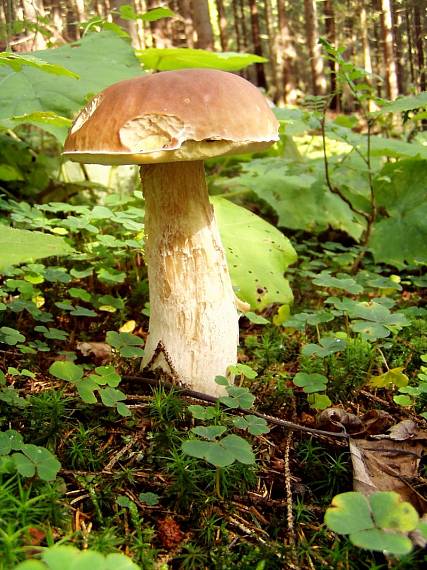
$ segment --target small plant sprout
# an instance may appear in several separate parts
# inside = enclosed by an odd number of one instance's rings
[[[265,419],[252,415],[245,415],[233,417],[227,413],[227,408],[234,410],[240,409],[244,411],[251,408],[255,399],[247,388],[231,385],[226,378],[221,376],[216,378],[216,382],[224,386],[228,394],[219,398],[216,406],[205,407],[197,405],[187,407],[194,419],[205,421],[208,425],[192,427],[191,431],[194,437],[184,442],[181,447],[183,452],[193,457],[204,460],[217,468],[215,483],[218,496],[221,496],[220,489],[220,470],[237,462],[250,465],[255,463],[255,456],[249,442],[239,435],[229,434],[222,437],[230,427],[245,431],[254,436],[258,436],[270,432]],[[221,409],[220,404],[226,407]]]
[[[418,381],[414,384],[408,385],[409,379],[403,372],[403,368],[398,368],[387,371],[386,373],[378,377],[371,378],[371,384],[375,386],[378,379],[386,380],[390,380],[387,387],[392,384],[397,387],[399,393],[393,396],[394,403],[404,407],[409,407],[417,405],[417,401],[420,400],[423,395],[427,394],[427,366],[422,365],[417,376]],[[424,409],[419,410],[419,415],[425,419],[427,419],[427,411]],[[422,363],[427,363],[427,354],[422,354],[420,356]]]
[[[321,410],[328,408],[332,402],[326,394],[319,394],[319,392],[325,392],[326,390],[328,380],[326,376],[318,373],[311,373],[311,374],[300,372],[295,375],[293,382],[294,384],[302,389],[308,396],[308,401],[311,406],[316,409]]]
[[[61,466],[56,457],[46,448],[30,444],[25,444],[21,435],[14,430],[8,430],[4,432],[0,432],[0,473],[8,473],[16,471],[24,477],[33,477],[36,475],[41,479],[45,481],[53,481],[56,477]]]
[[[215,395],[222,395],[225,389],[214,381],[216,375],[225,373],[228,365],[237,362],[238,313],[224,253],[207,191],[203,162],[206,158],[261,150],[267,148],[278,139],[278,123],[262,94],[251,84],[237,75],[210,69],[187,69],[148,75],[114,84],[92,99],[76,118],[65,143],[64,156],[78,162],[108,164],[141,164],[141,177],[145,199],[146,260],[148,267],[150,294],[150,325],[143,363],[146,368],[161,368],[195,390]]]
[[[95,368],[95,372],[85,377],[83,367],[75,364],[69,361],[56,361],[50,366],[49,370],[50,374],[57,378],[74,384],[82,400],[86,403],[93,404],[98,402],[95,392],[98,393],[103,404],[108,407],[114,407],[120,415],[127,417],[131,415],[129,408],[123,402],[126,398],[125,394],[117,388],[121,380],[121,377],[112,366],[102,366]]]

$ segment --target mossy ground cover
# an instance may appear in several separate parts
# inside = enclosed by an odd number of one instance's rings
[[[182,443],[190,438],[192,428],[213,423],[193,417],[187,407],[210,404],[181,395],[178,389],[154,388],[134,377],[140,375],[138,357],[126,355],[105,342],[107,333],[137,318],[138,308],[148,301],[143,269],[127,261],[117,271],[130,272],[123,282],[110,284],[65,262],[61,268],[47,264],[21,266],[3,277],[4,301],[24,303],[25,310],[7,313],[5,324],[24,338],[3,332],[3,378],[0,399],[2,430],[13,429],[20,432],[26,442],[47,448],[56,455],[62,466],[53,480],[22,476],[4,460],[2,464],[0,501],[1,565],[8,570],[45,547],[57,542],[105,553],[120,551],[128,555],[142,568],[388,568],[421,568],[426,557],[419,549],[400,559],[388,560],[381,554],[358,550],[348,540],[329,531],[322,518],[333,497],[352,488],[352,465],[346,440],[289,430],[270,423],[270,432],[255,436],[235,426],[233,410],[222,405],[214,423],[227,426],[227,434],[236,434],[250,440],[257,462],[219,467],[183,452]],[[391,384],[376,389],[369,381],[391,369],[403,368],[410,385],[415,386],[427,349],[426,299],[422,273],[416,270],[401,271],[398,279],[391,277],[389,268],[371,264],[367,257],[364,268],[354,275],[349,271],[358,251],[329,241],[305,240],[297,235],[299,261],[289,275],[296,299],[290,318],[272,306],[263,313],[266,324],[257,324],[242,315],[239,360],[255,372],[251,380],[239,373],[235,379],[256,397],[254,408],[259,412],[315,429],[320,409],[334,406],[359,416],[372,409],[389,412],[395,423],[409,417],[421,422],[426,400],[424,392],[412,397],[408,406],[398,404],[399,386]],[[130,414],[120,415],[113,404],[87,403],[76,393],[76,385],[48,374],[52,363],[71,357],[84,372],[112,365],[121,379],[119,386]],[[311,390],[294,382],[296,374],[319,375],[325,378]],[[33,321],[36,312],[53,314],[55,322],[37,331]],[[117,299],[127,299],[117,310],[101,312],[99,298],[108,296],[113,309]],[[132,334],[143,342],[148,320],[144,317]],[[78,307],[66,312],[62,308],[68,299],[78,299]],[[90,344],[85,353],[75,347],[82,341]],[[378,317],[373,302],[386,309]],[[412,482],[422,492],[422,479]],[[54,273],[59,280],[47,279]]]

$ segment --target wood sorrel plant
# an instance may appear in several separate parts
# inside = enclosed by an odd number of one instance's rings
[[[208,463],[216,467],[215,480],[217,494],[221,497],[220,486],[221,469],[237,462],[247,465],[255,465],[256,458],[251,445],[246,439],[233,433],[226,433],[232,429],[239,429],[255,436],[268,433],[269,429],[265,420],[254,415],[244,413],[253,406],[255,398],[246,387],[231,385],[226,377],[217,376],[215,380],[218,384],[225,387],[227,395],[219,397],[215,405],[206,407],[199,405],[192,405],[187,407],[194,419],[202,421],[207,425],[196,426],[191,429],[191,438],[183,442],[181,448],[183,452],[193,457],[204,460]],[[254,371],[246,365],[237,365],[232,368],[242,373],[253,377]],[[231,416],[226,410],[242,410],[242,416]]]

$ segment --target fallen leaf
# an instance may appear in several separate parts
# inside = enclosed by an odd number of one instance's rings
[[[119,328],[119,332],[133,333],[136,327],[136,321],[134,320],[130,320],[126,322]]]
[[[391,433],[374,436],[370,439],[359,439],[351,438],[349,442],[353,466],[353,489],[368,495],[377,491],[395,491],[401,496],[402,500],[410,502],[417,510],[420,516],[427,512],[427,500],[417,491],[419,465],[425,450],[426,432],[419,430],[411,420],[406,420],[389,429]]]
[[[378,410],[374,409],[369,411],[361,417],[363,428],[361,433],[360,431],[360,435],[370,435],[381,434],[385,432],[392,424],[394,420],[392,416],[387,412],[382,410]]]
[[[422,440],[427,441],[427,430],[419,430],[416,424],[413,420],[408,419],[400,422],[389,429],[389,435],[383,437],[388,437],[393,440],[399,441],[412,440]]]
[[[105,343],[101,342],[77,342],[76,347],[78,351],[80,351],[83,356],[88,357],[92,357],[96,363],[105,364],[111,361],[112,357],[112,350],[111,346]]]

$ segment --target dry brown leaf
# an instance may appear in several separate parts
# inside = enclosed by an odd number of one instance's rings
[[[416,489],[418,482],[418,473],[420,461],[425,451],[425,444],[427,440],[425,432],[417,430],[415,424],[409,425],[407,419],[389,430],[394,434],[398,434],[401,439],[393,438],[391,434],[378,435],[371,439],[350,439],[349,443],[353,466],[353,486],[355,491],[359,491],[366,495],[379,491],[395,491],[401,496],[402,500],[410,502],[422,516],[427,510],[427,501]]]
[[[381,410],[374,410],[367,411],[362,417],[363,430],[359,435],[368,435],[383,434],[386,430],[390,428],[394,420],[392,416],[388,412]]]
[[[76,347],[78,351],[80,351],[83,356],[88,357],[92,357],[96,363],[105,364],[111,361],[112,357],[112,350],[111,346],[105,343],[101,342],[77,342]]]
[[[400,422],[389,429],[389,435],[383,437],[388,437],[393,440],[399,441],[410,440],[416,440],[427,441],[427,430],[419,430],[416,424],[413,420],[408,419]]]
[[[358,437],[384,433],[391,425],[393,421],[392,416],[387,412],[380,410],[372,410],[367,412],[360,418],[354,414],[346,411],[341,408],[331,407],[321,412],[317,419],[318,427],[332,432],[343,431]]]

